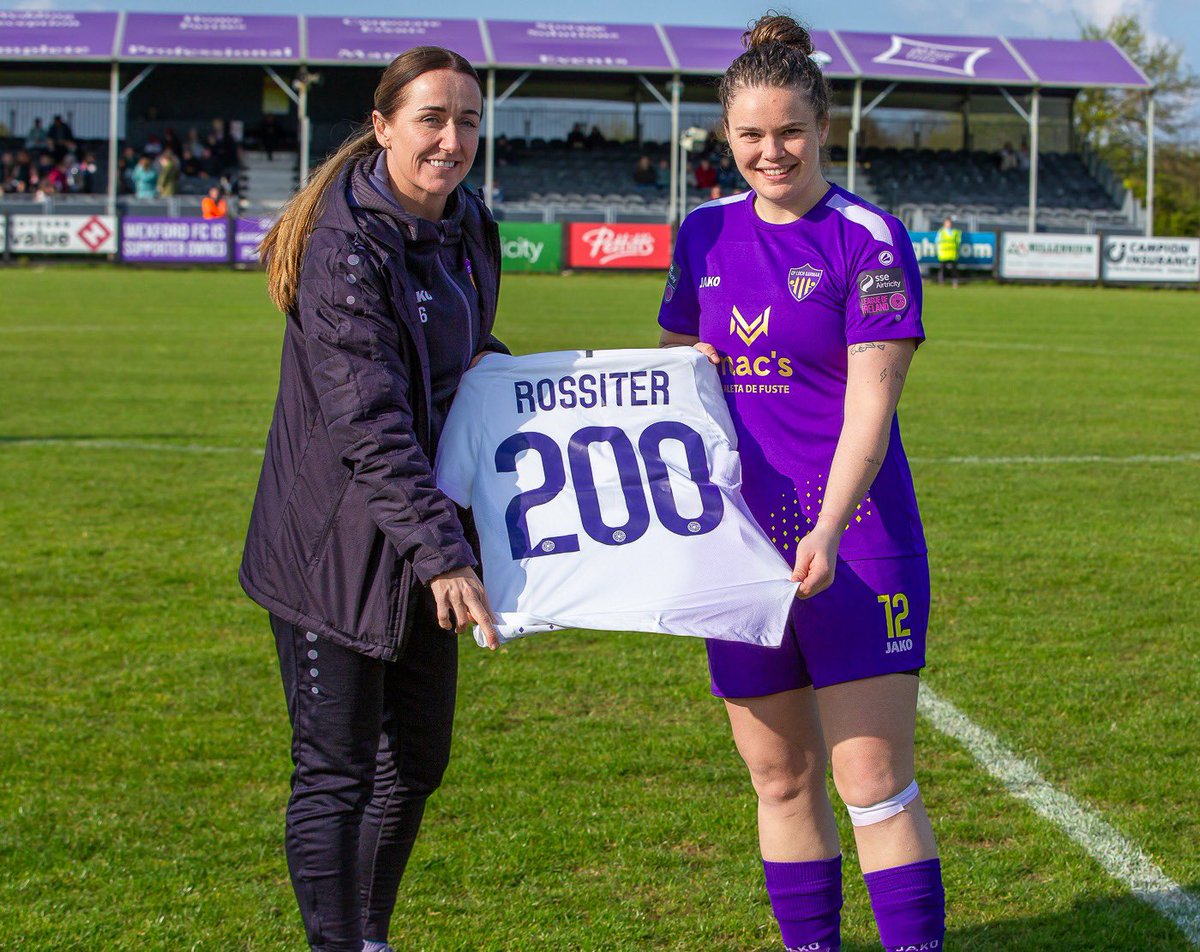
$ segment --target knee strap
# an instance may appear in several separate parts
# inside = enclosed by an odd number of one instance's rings
[[[853,826],[866,826],[878,823],[890,818],[902,812],[905,806],[917,797],[919,791],[915,779],[909,786],[893,797],[871,806],[865,807],[858,807],[846,804]]]

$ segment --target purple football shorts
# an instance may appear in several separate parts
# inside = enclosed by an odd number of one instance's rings
[[[763,696],[811,685],[815,688],[892,673],[912,672],[924,666],[930,602],[930,580],[926,555],[837,562],[833,585],[815,596],[794,602],[781,647],[776,648],[716,640],[706,641],[713,695],[734,698]]]

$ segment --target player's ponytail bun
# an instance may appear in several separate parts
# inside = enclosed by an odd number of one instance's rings
[[[768,11],[753,24],[742,36],[743,45],[748,51],[774,42],[797,49],[802,55],[809,56],[815,51],[809,31],[791,17]]]
[[[827,121],[830,110],[830,90],[821,69],[811,57],[815,48],[809,31],[792,17],[769,11],[750,26],[742,38],[746,51],[732,63],[719,82],[718,93],[725,115],[738,90],[745,87],[797,88],[807,96],[818,121]]]

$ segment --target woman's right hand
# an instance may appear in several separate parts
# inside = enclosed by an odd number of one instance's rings
[[[442,628],[462,633],[470,622],[475,622],[482,630],[489,648],[495,650],[499,645],[499,637],[484,587],[474,570],[468,567],[448,571],[432,579],[430,587],[436,602],[438,623]]]

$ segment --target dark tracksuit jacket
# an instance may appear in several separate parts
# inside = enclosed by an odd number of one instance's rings
[[[445,367],[435,381],[418,291],[433,297],[464,293],[459,285],[437,284],[451,279],[440,255],[461,254],[476,291],[474,349],[507,351],[492,335],[500,275],[499,232],[483,202],[460,187],[448,203],[453,218],[447,226],[413,220],[370,184],[374,158],[350,166],[330,190],[306,251],[297,306],[286,318],[279,390],[238,579],[251,598],[280,618],[371,657],[391,661],[398,656],[411,619],[418,587],[450,569],[479,564],[463,526],[464,515],[436,488],[431,463],[448,406]]]

